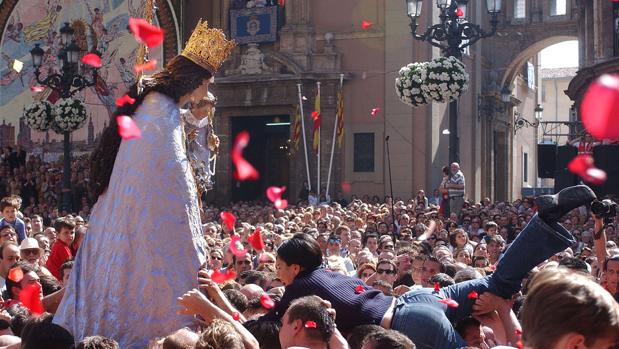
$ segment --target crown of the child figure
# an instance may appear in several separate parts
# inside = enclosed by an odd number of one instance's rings
[[[235,40],[227,40],[224,33],[221,29],[209,28],[207,22],[200,19],[185,47],[181,55],[191,60],[195,63],[208,70],[214,75],[236,46]]]

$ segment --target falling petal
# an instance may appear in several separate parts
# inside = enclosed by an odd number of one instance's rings
[[[38,315],[43,314],[44,310],[41,299],[41,284],[37,283],[25,285],[19,294],[19,299],[22,304],[34,314]]]
[[[248,131],[242,131],[236,136],[234,144],[231,153],[231,159],[235,166],[235,170],[233,176],[236,180],[240,181],[251,180],[255,180],[259,179],[259,173],[248,161],[244,159],[242,154],[244,149],[249,143],[250,137]]]
[[[601,169],[597,168],[590,168],[585,171],[585,175],[583,176],[582,177],[585,182],[595,185],[602,185],[607,179],[607,175],[605,171]]]
[[[89,65],[95,68],[100,68],[102,67],[102,63],[101,59],[98,55],[93,53],[89,53],[89,54],[84,55],[81,60],[82,63]]]
[[[463,10],[460,8],[458,8],[456,12],[456,16],[458,17],[462,17],[464,14]]]
[[[314,121],[317,121],[315,120],[319,119],[320,113],[319,113],[316,111],[312,111],[311,116]]]
[[[35,85],[37,86],[33,86],[30,88],[32,92],[39,93],[43,91],[44,91],[45,88],[42,86],[41,86]]]
[[[471,299],[478,299],[479,296],[477,292],[473,290],[474,291],[472,291],[468,294],[468,298]]]
[[[235,256],[240,257],[245,256],[248,252],[248,250],[244,248],[243,247],[242,243],[240,241],[240,237],[234,234],[231,238],[229,246],[231,251]]]
[[[313,328],[313,329],[317,328],[317,326],[316,322],[309,320],[305,322],[304,327],[307,328]]]
[[[267,187],[266,194],[267,198],[272,202],[274,202],[279,199],[280,199],[283,193],[286,189],[285,185],[281,187],[272,186],[268,188]]]
[[[274,301],[271,298],[267,293],[263,293],[260,297],[260,301],[262,305],[265,309],[272,309],[275,305]]]
[[[236,277],[236,273],[234,270],[228,269],[223,273],[218,270],[216,270],[210,275],[211,280],[218,284],[221,284],[226,282],[230,280],[234,280]]]
[[[17,267],[10,269],[7,278],[16,283],[20,283],[23,278],[24,277],[22,269],[18,267]]]
[[[341,184],[341,188],[344,193],[346,193],[350,192],[351,188],[351,184],[349,182],[345,181],[344,180]]]
[[[264,250],[265,246],[265,244],[262,238],[261,231],[261,230],[258,226],[254,232],[254,233],[250,235],[247,239],[249,243],[254,249],[259,251]]]
[[[601,76],[591,84],[585,94],[581,104],[581,116],[583,125],[589,132],[594,137],[598,139],[608,139],[615,140],[619,139],[619,115],[617,112],[619,109],[619,75],[615,74],[612,75],[606,74]]]
[[[363,30],[367,30],[371,28],[373,25],[374,24],[370,21],[365,20],[363,21],[362,22],[361,26]]]
[[[230,231],[234,230],[236,219],[234,215],[231,213],[226,211],[220,213],[220,217],[222,221]]]
[[[15,59],[13,62],[12,66],[13,70],[14,70],[18,73],[20,73],[23,68],[24,64],[22,61]]]
[[[523,343],[520,339],[516,344],[517,348],[519,349],[523,349],[524,347]]]
[[[274,203],[275,208],[284,210],[283,209],[287,208],[288,204],[288,200],[284,199],[277,199]]]
[[[156,47],[162,43],[164,38],[164,31],[160,28],[156,26],[152,25],[145,20],[140,18],[129,18],[129,27],[136,40],[140,43],[146,44],[150,48]]]
[[[129,116],[121,115],[116,118],[118,126],[118,131],[121,138],[125,140],[136,139],[141,138],[141,132],[133,119]]]
[[[572,159],[568,165],[569,171],[579,176],[583,177],[584,173],[590,168],[594,167],[594,161],[591,155],[585,154],[581,154]]]
[[[448,307],[453,308],[457,308],[459,305],[455,300],[448,298],[446,299],[439,300],[439,303],[446,304]]]
[[[138,74],[144,71],[148,71],[153,70],[155,69],[157,65],[157,60],[155,59],[153,59],[143,64],[135,65],[134,68],[135,73]]]
[[[355,289],[355,293],[357,294],[361,294],[361,293],[365,292],[365,288],[361,285],[357,285]]]
[[[440,290],[440,286],[438,282],[435,282],[434,285],[434,292],[439,292]]]
[[[135,99],[126,94],[121,97],[117,98],[115,101],[116,106],[119,107],[120,107],[126,104],[131,104],[131,105],[135,103]]]
[[[374,117],[378,116],[377,115],[381,110],[380,108],[376,107],[377,108],[373,108],[371,112],[371,116]]]
[[[240,320],[240,313],[238,312],[234,312],[232,315],[233,320],[238,321]]]

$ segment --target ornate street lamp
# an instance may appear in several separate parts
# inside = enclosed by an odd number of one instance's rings
[[[482,29],[479,25],[471,23],[466,20],[468,0],[436,0],[436,4],[440,11],[440,23],[428,27],[423,34],[417,34],[417,19],[421,14],[422,0],[405,0],[410,21],[411,33],[415,39],[428,42],[432,45],[440,48],[445,56],[452,56],[461,60],[464,49],[472,45],[482,38],[490,37],[496,33],[498,22],[498,15],[501,10],[501,0],[487,0],[487,10],[490,15],[491,30],[488,32]],[[457,162],[459,158],[457,124],[457,100],[452,100],[449,107],[449,162]]]
[[[41,76],[40,68],[42,64],[45,53],[38,44],[30,51],[36,79],[37,83],[50,88],[59,94],[61,98],[69,98],[85,88],[95,85],[98,77],[98,69],[92,69],[92,78],[89,80],[78,73],[81,49],[73,39],[74,30],[70,27],[69,23],[64,23],[64,25],[60,30],[61,42],[64,48],[58,56],[61,72],[48,74],[43,80]],[[70,135],[72,131],[62,131],[64,138],[64,151],[63,192],[62,209],[66,210],[70,212],[72,208],[71,201],[71,148]]]

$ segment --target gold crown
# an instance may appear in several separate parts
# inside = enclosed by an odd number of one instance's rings
[[[209,29],[207,21],[200,19],[185,47],[181,54],[195,63],[208,70],[213,74],[219,69],[228,56],[229,56],[236,45],[235,40],[227,40],[224,33],[221,29],[217,29],[213,28]]]

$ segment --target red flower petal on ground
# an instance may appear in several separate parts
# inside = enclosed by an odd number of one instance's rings
[[[440,286],[438,282],[435,282],[434,285],[434,292],[439,292],[440,290]]]
[[[439,300],[439,303],[446,304],[448,307],[453,308],[457,308],[459,305],[455,300],[448,298],[446,299]]]
[[[240,257],[245,256],[248,252],[248,250],[244,248],[243,244],[240,241],[240,237],[236,235],[232,235],[230,243],[229,246],[230,250],[235,256]]]
[[[16,283],[19,283],[23,278],[24,277],[23,272],[20,267],[16,267],[11,269],[10,268],[7,278]]]
[[[361,285],[357,285],[359,286],[356,286],[355,291],[356,294],[360,294],[364,292],[365,292],[365,288]]]
[[[134,68],[135,73],[138,74],[144,71],[148,71],[153,70],[155,69],[157,65],[157,60],[155,59],[153,59],[143,64],[135,65]]]
[[[121,97],[117,98],[115,101],[116,106],[119,107],[120,107],[126,104],[131,104],[131,105],[135,103],[135,99],[126,94]]]
[[[371,115],[372,117],[376,117],[377,115],[381,110],[381,108],[375,107],[377,108],[372,108]]]
[[[44,91],[45,87],[36,85],[37,86],[31,86],[30,88],[32,92],[38,93]]]
[[[581,114],[583,125],[589,132],[594,137],[598,139],[610,139],[614,140],[619,139],[619,102],[619,75],[615,74],[606,74],[601,76],[591,84],[585,94],[581,104]]]
[[[233,176],[236,180],[240,181],[251,180],[255,180],[259,179],[259,173],[247,160],[242,157],[243,149],[248,145],[250,137],[248,131],[243,131],[236,135],[234,144],[231,153],[231,157],[232,161],[235,166],[235,170]]]
[[[468,294],[468,298],[471,299],[478,299],[479,297],[478,293],[476,291],[472,291]]]
[[[607,179],[607,175],[605,171],[595,167],[593,168],[587,169],[584,176],[582,176],[583,180],[588,183],[595,185],[600,185],[604,183]]]
[[[259,250],[264,250],[265,246],[265,244],[262,238],[261,234],[261,230],[258,226],[254,232],[254,233],[250,235],[247,239],[251,246],[256,250],[261,251]]]
[[[19,295],[19,299],[24,306],[29,309],[32,313],[37,315],[42,314],[44,310],[41,299],[41,285],[37,283],[33,283],[23,287]]]
[[[266,309],[272,309],[275,305],[274,301],[271,298],[267,293],[263,293],[260,297],[260,302],[262,306]]]
[[[231,213],[226,211],[220,213],[220,217],[222,220],[223,224],[225,224],[229,231],[230,230],[234,230],[234,228],[236,220],[235,216]]]
[[[223,273],[218,270],[216,270],[210,275],[211,280],[218,284],[221,284],[226,282],[230,280],[234,280],[236,277],[236,272],[233,270],[229,269]]]
[[[101,68],[102,66],[101,58],[96,54],[92,53],[91,53],[84,55],[81,60],[82,63],[89,65],[95,68]]]
[[[373,25],[374,24],[370,21],[364,20],[363,22],[362,20],[361,26],[363,30],[367,30],[371,28]]]
[[[164,38],[164,30],[156,26],[152,25],[145,20],[140,18],[129,18],[129,27],[137,42],[145,44],[150,48],[156,47],[162,43]]]
[[[238,321],[240,320],[240,314],[239,312],[235,312],[232,314],[233,320]]]
[[[131,117],[123,115],[116,117],[118,128],[118,132],[122,139],[126,140],[135,139],[141,138],[141,132],[137,125]]]
[[[317,328],[317,326],[316,322],[309,320],[305,322],[304,327],[307,328],[315,328],[313,329]]]
[[[288,200],[284,199],[279,199],[274,202],[274,204],[275,208],[284,210],[288,205]]]
[[[346,193],[350,192],[351,188],[351,184],[349,182],[343,181],[341,184],[341,188],[344,193]]]

